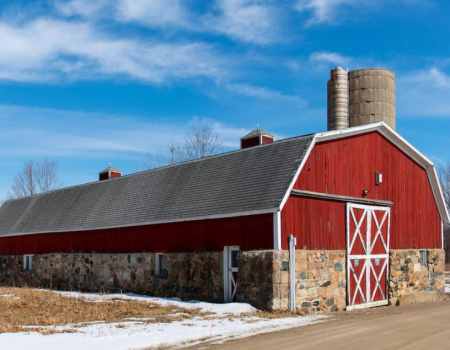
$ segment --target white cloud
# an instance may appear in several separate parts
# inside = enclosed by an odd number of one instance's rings
[[[306,104],[306,101],[297,96],[284,94],[278,91],[263,87],[256,86],[247,84],[234,83],[230,83],[225,85],[226,89],[231,92],[237,94],[250,97],[267,100],[273,100],[278,99],[290,101],[300,104]]]
[[[277,28],[277,16],[278,11],[275,5],[271,5],[270,1],[254,0],[218,0],[216,3],[219,10],[219,15],[215,16],[207,16],[205,23],[206,27],[229,36],[234,39],[261,44],[266,44],[277,40],[279,36]]]
[[[172,25],[178,27],[183,27],[188,26],[187,22],[188,16],[187,9],[183,7],[182,1],[178,0],[117,0],[117,16],[119,20],[126,21],[135,21],[153,26],[161,26]]]
[[[99,14],[99,11],[103,10],[108,7],[111,1],[105,0],[72,0],[70,1],[59,1],[55,3],[57,9],[61,11],[63,15],[70,16],[79,16],[88,17]]]
[[[334,22],[337,16],[338,8],[339,7],[347,5],[359,5],[359,6],[367,4],[369,2],[366,0],[298,0],[296,5],[296,9],[300,11],[310,11],[313,13],[313,17],[308,21],[308,24],[313,24],[327,22]]]
[[[39,19],[20,26],[0,22],[0,79],[4,79],[20,81],[44,81],[59,78],[61,73],[65,74],[69,79],[95,79],[117,75],[153,83],[161,83],[169,79],[176,78],[208,77],[214,79],[226,74],[223,59],[216,55],[212,47],[203,43],[192,43],[170,44],[156,42],[151,40],[119,39],[100,33],[88,23],[82,22],[69,22],[44,19]]]
[[[441,71],[435,67],[433,67],[427,70],[421,70],[413,72],[402,78],[406,82],[410,82],[415,83],[421,85],[431,86],[439,88],[450,88],[450,76]]]
[[[353,61],[353,57],[344,56],[338,53],[332,52],[316,52],[311,54],[310,59],[311,61],[322,62],[330,63],[334,65],[339,65],[343,67],[348,67],[351,63]]]
[[[259,44],[265,44],[275,41],[279,38],[278,27],[279,8],[269,0],[216,0],[211,4],[212,10],[204,13],[194,13],[189,7],[187,3],[179,0],[72,0],[67,2],[58,2],[58,8],[65,15],[72,16],[76,15],[88,17],[105,17],[106,13],[110,18],[123,22],[133,22],[146,27],[176,30],[187,30],[202,33],[210,33],[224,35],[238,41],[251,42]]]
[[[432,66],[432,68],[414,71],[402,76],[397,76],[396,99],[397,113],[400,118],[417,117],[437,117],[450,118],[450,101],[448,97],[450,90],[450,76],[437,68]]]
[[[0,136],[0,155],[10,157],[18,156],[33,157],[37,156],[60,157],[83,156],[90,158],[100,155],[110,154],[117,158],[122,158],[127,154],[139,156],[147,151],[156,152],[170,142],[181,141],[189,123],[181,121],[175,122],[149,122],[126,115],[116,115],[27,107],[7,105],[0,105],[0,121],[2,125],[2,132]],[[246,130],[229,126],[211,119],[192,117],[191,122],[200,121],[208,121],[226,140],[229,147],[237,147],[239,143],[239,138],[245,134]],[[8,146],[14,143],[14,149]]]

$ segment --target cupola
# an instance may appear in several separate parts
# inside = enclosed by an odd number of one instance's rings
[[[240,139],[241,143],[241,149],[247,148],[260,145],[274,142],[274,136],[263,130],[258,128],[252,131]]]

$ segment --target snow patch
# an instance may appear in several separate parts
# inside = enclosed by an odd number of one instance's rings
[[[114,299],[145,301],[165,306],[171,305],[186,309],[198,308],[202,311],[215,314],[214,321],[197,318],[169,323],[144,323],[131,319],[124,322],[107,324],[103,323],[91,323],[85,327],[79,328],[77,333],[61,333],[46,335],[34,332],[25,333],[6,333],[0,334],[0,349],[26,350],[31,349],[60,350],[76,350],[80,349],[99,350],[118,350],[145,349],[189,346],[206,341],[223,342],[227,340],[234,339],[316,323],[325,320],[327,316],[298,316],[267,320],[258,317],[258,310],[246,303],[217,304],[195,301],[184,302],[177,298],[160,298],[128,294],[115,294],[105,295],[70,292],[57,292],[63,295],[77,298],[82,297],[93,302],[101,302]],[[74,325],[68,325],[63,327],[41,327],[62,331],[71,329]],[[236,318],[219,318],[223,316],[239,315],[244,313],[253,315]]]

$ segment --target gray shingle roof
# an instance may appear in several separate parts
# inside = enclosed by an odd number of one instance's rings
[[[241,212],[273,209],[279,206],[312,140],[314,135],[308,135],[259,146],[231,152],[216,156],[142,172],[117,178],[67,188],[29,197],[7,201],[0,207],[0,235],[48,232],[61,232],[136,225],[160,221],[173,221],[215,215],[225,215]]]
[[[110,166],[106,168],[100,172],[99,173],[99,174],[106,173],[111,172],[109,171],[114,172],[121,173],[121,171],[116,168],[112,166]]]
[[[249,139],[247,138],[252,138],[257,136],[262,135],[268,136],[273,138],[274,136],[265,131],[261,129],[255,129],[240,139],[242,140]]]

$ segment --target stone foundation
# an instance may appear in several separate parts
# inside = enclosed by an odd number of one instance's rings
[[[406,305],[421,302],[442,300],[445,293],[445,254],[444,250],[437,249],[427,250],[427,266],[422,266],[419,262],[419,250],[390,250],[389,298],[390,305]]]
[[[32,271],[23,271],[23,256],[6,256],[0,257],[0,285],[37,287],[64,290],[73,290],[91,292],[128,292],[165,297],[178,297],[185,300],[190,299],[197,299],[214,302],[223,302],[223,279],[222,252],[199,252],[197,253],[169,253],[163,255],[162,276],[155,275],[155,255],[151,253],[125,254],[54,254],[34,255]]]
[[[345,309],[346,305],[346,251],[318,251],[296,250],[296,266],[295,270],[297,283],[296,290],[296,308],[299,313],[304,315],[307,314],[324,312],[325,313],[341,311]]]
[[[151,253],[125,254],[52,254],[34,255],[33,271],[23,271],[23,256],[0,256],[0,285],[35,287],[92,292],[128,292],[165,297],[178,297],[184,300],[195,299],[213,302],[223,302],[223,252],[196,252],[194,253],[168,253],[163,256],[162,276],[155,275],[155,255]],[[346,309],[346,254],[345,250],[333,251],[321,251],[297,250],[295,258],[296,299],[296,311],[302,315],[340,311]],[[236,299],[240,302],[248,302],[258,308],[272,310],[289,308],[289,251],[267,250],[265,251],[241,251],[237,257],[240,270],[237,277],[237,288]],[[419,266],[419,250],[390,250],[389,299],[392,305],[403,305],[419,302],[440,300],[444,297],[445,270],[445,255],[443,250],[433,249],[427,251],[427,267]]]
[[[270,310],[285,309],[289,308],[289,255],[287,251],[281,251],[270,250],[266,251],[242,251],[238,256],[238,265],[240,270],[237,281],[238,285],[237,291],[236,300],[240,302],[248,302],[257,308]]]

